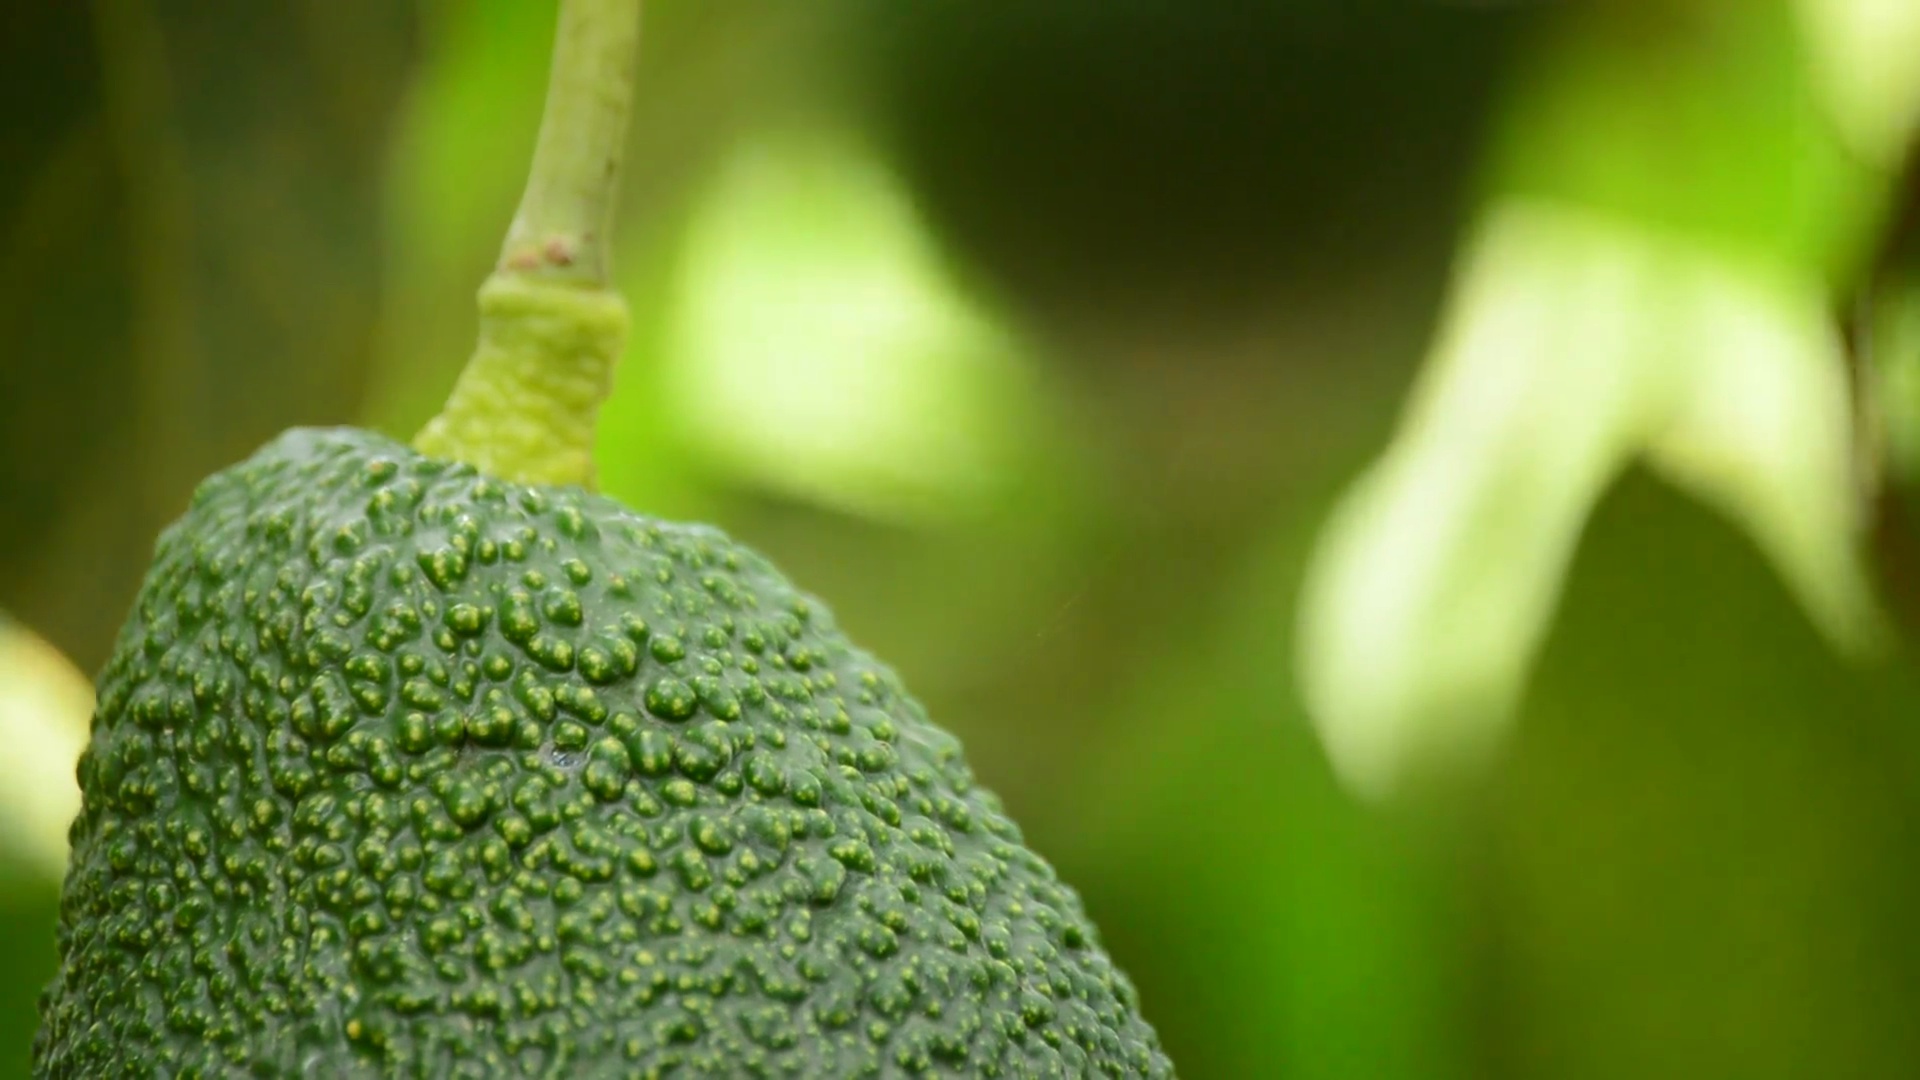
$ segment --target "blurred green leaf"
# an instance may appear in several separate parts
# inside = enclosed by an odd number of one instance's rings
[[[1565,7],[1553,31],[1530,55],[1503,106],[1500,125],[1489,156],[1487,181],[1492,194],[1540,198],[1577,205],[1683,237],[1743,259],[1761,259],[1835,285],[1864,257],[1883,206],[1890,162],[1861,159],[1850,148],[1822,90],[1792,0],[1658,0],[1644,3],[1589,4]]]
[[[1336,766],[1356,791],[1383,798],[1437,756],[1444,765],[1481,764],[1497,744],[1531,655],[1541,638],[1586,512],[1643,439],[1660,390],[1644,306],[1659,293],[1658,259],[1605,227],[1550,209],[1514,205],[1491,212],[1466,254],[1444,324],[1392,444],[1331,516],[1302,595],[1298,660],[1304,695]]]
[[[1566,13],[1517,83],[1491,163],[1489,207],[1473,235],[1449,315],[1394,443],[1332,520],[1305,598],[1301,664],[1310,707],[1344,776],[1362,792],[1385,794],[1423,764],[1481,763],[1498,747],[1591,505],[1627,463],[1644,458],[1747,525],[1833,641],[1856,652],[1875,640],[1880,623],[1860,555],[1864,533],[1846,350],[1831,320],[1835,293],[1872,254],[1872,229],[1889,207],[1891,163],[1861,160],[1847,145],[1834,105],[1818,88],[1813,55],[1786,0],[1737,5],[1677,0],[1670,3],[1595,5]]]
[[[1861,526],[1845,354],[1814,285],[1742,265],[1658,233],[1561,207],[1508,204],[1491,210],[1467,256],[1449,315],[1393,444],[1332,517],[1303,598],[1300,663],[1306,698],[1336,764],[1358,792],[1384,797],[1424,768],[1482,764],[1498,749],[1590,510],[1619,472],[1644,456],[1743,521],[1836,644],[1856,652],[1872,639],[1877,617],[1859,557]]]
[[[681,437],[705,457],[751,483],[846,510],[888,518],[943,516],[977,505],[1010,475],[1025,432],[1043,427],[1013,339],[961,296],[944,274],[903,190],[853,135],[804,127],[753,136],[738,146],[692,216],[680,255],[662,383]]]
[[[1822,288],[1790,277],[1723,265],[1699,267],[1684,286],[1674,288],[1679,317],[1664,338],[1664,363],[1685,374],[1670,415],[1649,444],[1649,462],[1666,477],[1735,518],[1768,556],[1827,639],[1855,659],[1879,647],[1884,627],[1862,561],[1864,489],[1856,466],[1853,397],[1844,347]]]
[[[1912,873],[1912,838],[1920,817],[1920,692],[1909,666],[1845,664],[1816,634],[1759,550],[1732,525],[1637,470],[1611,490],[1594,517],[1524,707],[1505,770],[1488,782],[1492,842],[1482,883],[1485,1035],[1497,1066],[1481,1075],[1588,1080],[1641,1077],[1741,1080],[1904,1075],[1920,1051],[1920,1031],[1907,1021],[1920,1006],[1920,880]]]
[[[1880,168],[1895,168],[1914,137],[1920,116],[1920,6],[1903,0],[1797,0],[1797,9],[1811,56],[1813,71],[1827,101],[1831,116],[1853,152]]]

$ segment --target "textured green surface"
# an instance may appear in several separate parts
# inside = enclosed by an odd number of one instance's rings
[[[594,494],[505,484],[361,432],[300,430],[204,484],[185,518],[168,531],[102,685],[61,920],[62,969],[49,990],[35,1059],[47,1076],[362,1075],[476,1076],[783,1075],[1169,1076],[1172,1069],[1072,893],[1034,852],[889,670],[851,645],[762,559],[710,529],[652,522]]]

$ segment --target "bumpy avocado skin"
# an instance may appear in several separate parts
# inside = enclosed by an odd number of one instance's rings
[[[186,516],[170,528],[102,681],[60,924],[61,969],[44,996],[35,1067],[47,1077],[327,1076],[1171,1076],[1172,1068],[1073,893],[1034,852],[889,670],[844,639],[820,605],[794,590],[766,561],[711,529],[656,522],[585,491],[510,485],[357,430],[296,430],[203,484]]]

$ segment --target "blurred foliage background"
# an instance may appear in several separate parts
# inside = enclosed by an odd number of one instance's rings
[[[599,447],[605,489],[648,514],[712,520],[767,553],[903,675],[1084,899],[1187,1078],[1905,1076],[1920,1054],[1920,695],[1902,644],[1862,651],[1843,627],[1913,611],[1920,260],[1910,148],[1920,89],[1920,26],[1900,0],[1267,0],[1066,0],[1020,5],[664,0],[650,8],[616,269],[636,320]],[[24,1075],[38,989],[51,971],[59,854],[44,839],[71,801],[71,758],[86,728],[85,676],[103,663],[158,531],[201,479],[289,425],[362,424],[405,438],[436,408],[472,345],[473,303],[525,176],[551,39],[552,6],[491,0],[100,1],[11,6],[0,17],[0,341],[0,889],[0,1076]],[[1502,207],[1524,203],[1594,217],[1614,259],[1549,244],[1483,289],[1458,286]],[[1423,738],[1497,730],[1494,755],[1381,790],[1354,779]],[[1344,547],[1328,524],[1388,447],[1381,499],[1412,510]],[[1465,329],[1524,292],[1532,315],[1493,352]],[[1491,415],[1456,390],[1473,378],[1514,393]],[[1327,572],[1330,622],[1300,613],[1322,558]],[[1722,306],[1696,320],[1688,288]]]

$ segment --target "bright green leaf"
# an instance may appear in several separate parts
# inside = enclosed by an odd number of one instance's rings
[[[864,514],[892,518],[943,514],[978,502],[1007,476],[1031,407],[1020,350],[1006,332],[965,299],[949,280],[902,187],[858,142],[816,129],[746,140],[738,147],[688,225],[664,353],[665,387],[689,445],[736,474],[789,495]]]

